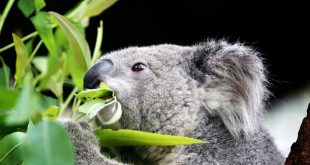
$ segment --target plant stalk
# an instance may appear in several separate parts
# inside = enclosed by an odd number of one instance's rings
[[[29,58],[27,62],[26,66],[30,64],[33,59],[35,55],[39,49],[43,42],[42,39],[37,45],[32,53]]]
[[[64,103],[60,106],[60,110],[58,116],[62,116],[62,115],[64,111],[67,107],[73,98],[75,94],[78,90],[78,89],[76,86],[71,92],[69,95],[66,99]]]
[[[38,35],[38,32],[36,32],[38,31],[34,32],[22,38],[23,43],[24,41],[29,39]],[[6,50],[7,50],[15,46],[15,44],[13,43],[10,44],[1,48],[0,49],[0,53],[5,51]]]
[[[6,18],[9,12],[15,1],[16,0],[9,0],[5,7],[5,8],[1,17],[0,18],[0,33],[1,35],[2,28],[4,24]]]

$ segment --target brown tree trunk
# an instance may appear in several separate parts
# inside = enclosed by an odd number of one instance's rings
[[[299,131],[297,141],[291,145],[291,151],[287,159],[286,160],[285,165],[310,165],[310,103],[307,110],[307,116],[308,117],[304,118]]]

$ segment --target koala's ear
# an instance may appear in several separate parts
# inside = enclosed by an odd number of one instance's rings
[[[206,92],[206,96],[204,96],[203,104],[211,115],[220,117],[223,121],[229,131],[233,136],[237,137],[242,134],[246,136],[252,133],[256,130],[258,123],[261,118],[264,105],[264,101],[268,95],[268,91],[265,86],[267,82],[265,75],[265,71],[262,60],[256,51],[239,43],[231,45],[224,41],[209,41],[195,46],[196,50],[191,61],[190,75],[199,82]]]

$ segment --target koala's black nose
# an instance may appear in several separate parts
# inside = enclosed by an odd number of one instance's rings
[[[113,65],[112,61],[110,60],[102,60],[102,61],[98,63],[91,67],[89,71],[88,71],[84,77],[84,88],[91,89],[97,88],[99,86],[100,82],[102,82],[106,74],[112,69]]]

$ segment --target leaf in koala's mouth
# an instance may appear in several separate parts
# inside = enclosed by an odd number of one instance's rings
[[[85,89],[87,90],[81,92],[76,95],[77,98],[84,102],[84,104],[79,107],[78,110],[80,112],[86,114],[86,116],[89,120],[94,118],[96,115],[98,120],[102,125],[108,125],[116,123],[120,118],[122,114],[122,111],[121,104],[118,102],[114,93],[106,84],[102,83],[101,82],[100,87],[101,88],[95,89]]]
[[[82,101],[87,101],[88,99],[101,98],[113,98],[115,95],[113,91],[104,83],[101,83],[99,88],[95,89],[87,89],[78,93],[76,96],[76,97]]]
[[[101,146],[107,147],[126,146],[170,146],[181,145],[198,144],[205,143],[207,142],[201,140],[187,137],[179,136],[166,135],[146,132],[139,131],[133,130],[129,130],[121,129],[116,131],[111,129],[99,129],[101,130],[96,130],[95,133],[99,139]]]

